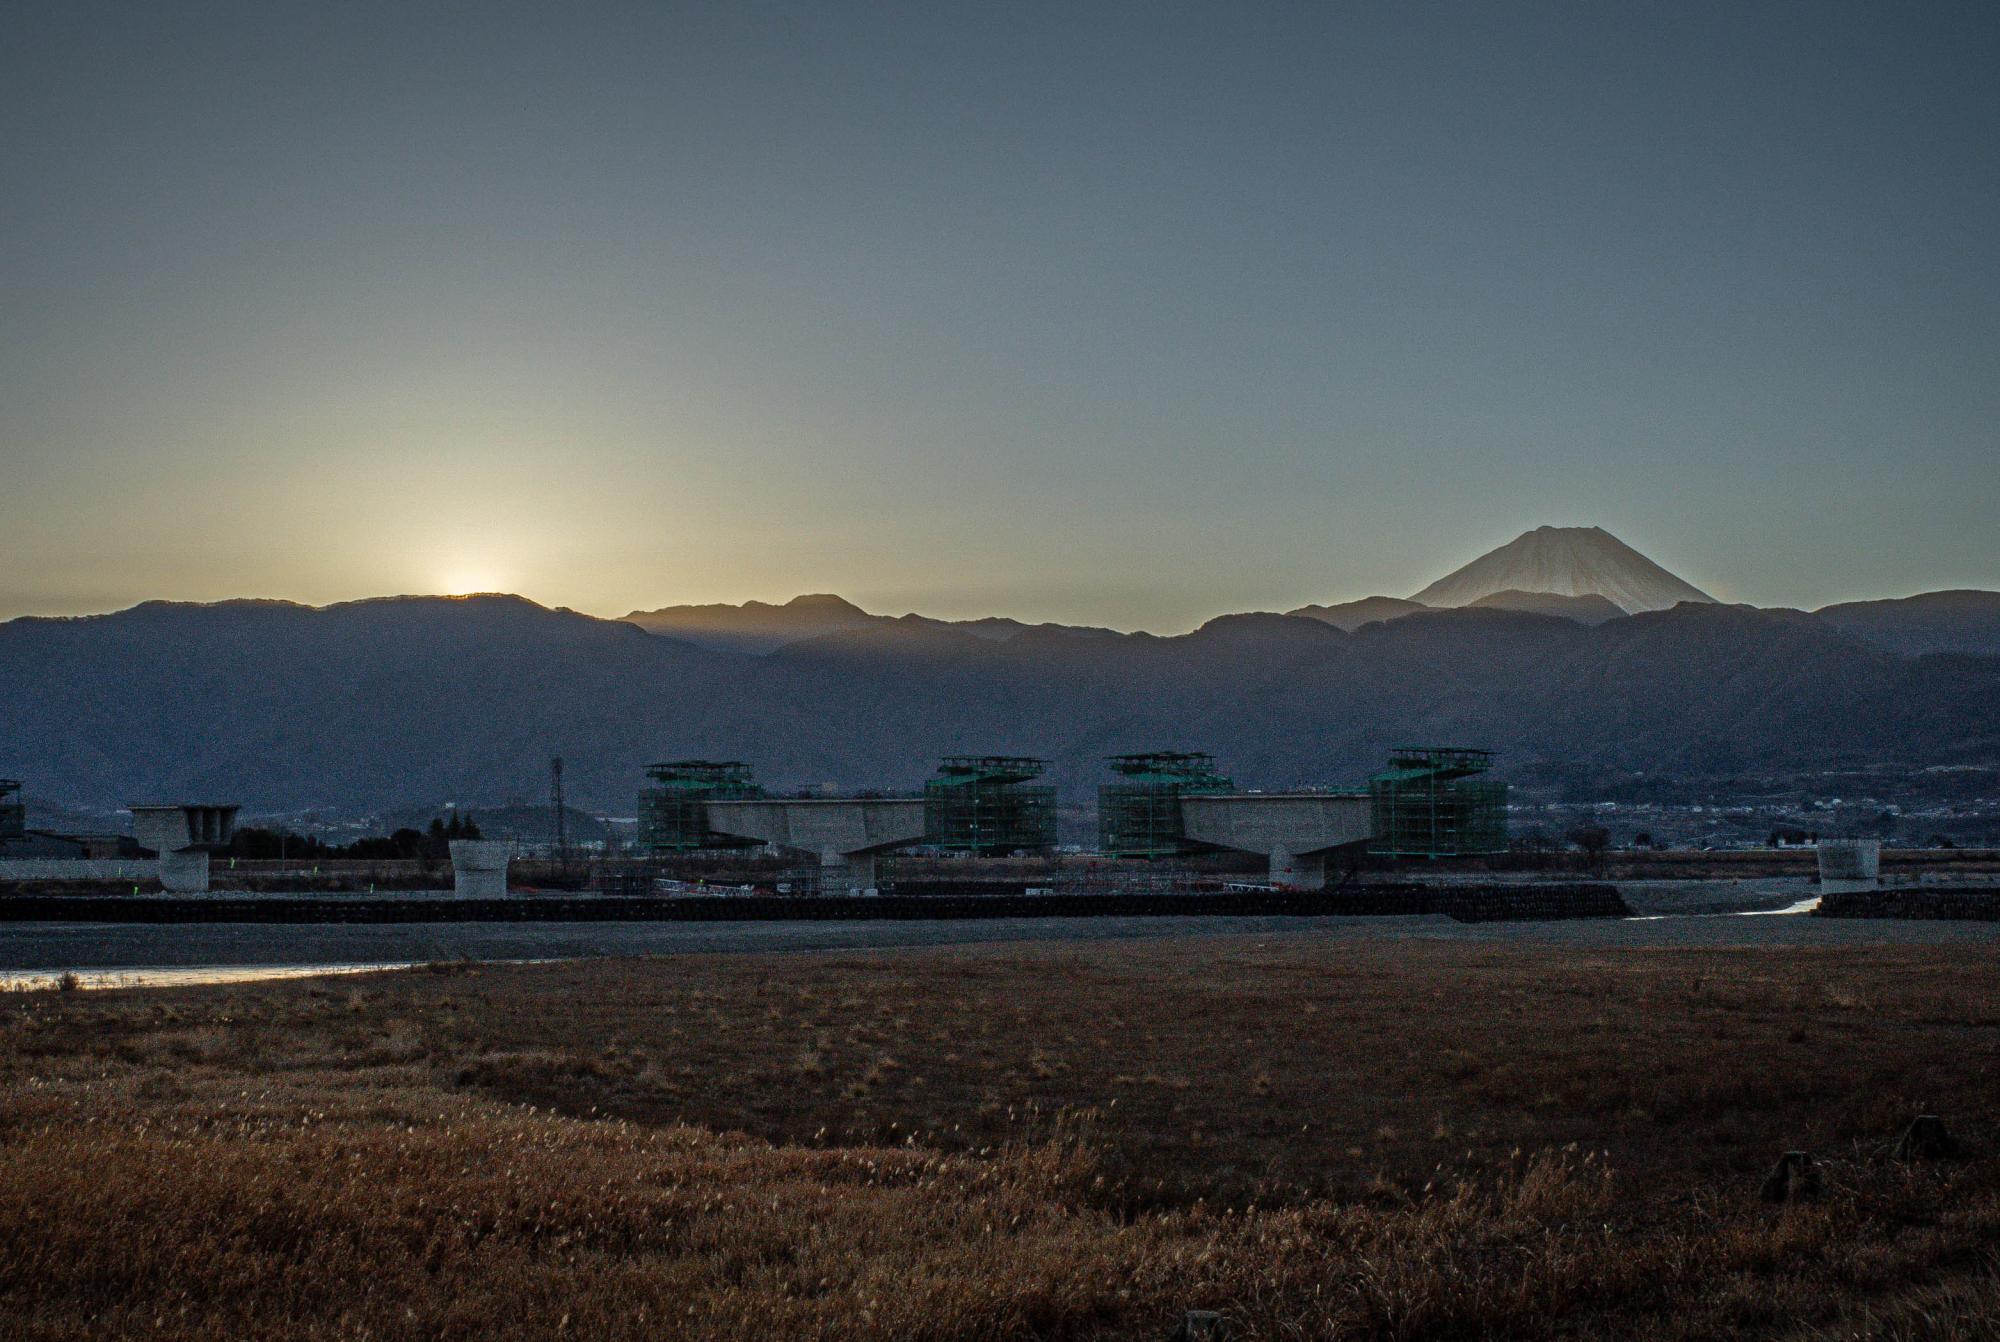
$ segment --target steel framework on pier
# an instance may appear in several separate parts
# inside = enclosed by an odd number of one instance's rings
[[[1507,847],[1506,806],[1507,784],[1479,777],[1491,768],[1492,752],[1458,747],[1405,747],[1393,751],[1388,767],[1370,776],[1369,791],[1372,803],[1374,836],[1369,851],[1379,856],[1436,858],[1504,852]]]
[[[982,855],[1000,855],[1020,851],[1044,851],[1056,846],[1056,790],[1052,786],[1030,785],[1046,771],[1047,760],[1013,756],[951,756],[942,760],[936,777],[925,782],[925,843],[948,849]]]
[[[1098,806],[1100,849],[1107,857],[1154,859],[1182,855],[1197,846],[1187,842],[1180,800],[1184,794],[1233,793],[1235,784],[1217,771],[1213,755],[1197,752],[1160,751],[1111,756],[1108,762],[1120,781],[1100,786]]]
[[[752,781],[750,766],[741,762],[692,759],[657,763],[646,770],[651,783],[639,793],[637,842],[642,851],[661,853],[756,846],[756,840],[721,834],[708,828],[706,802],[762,797],[763,789]]]

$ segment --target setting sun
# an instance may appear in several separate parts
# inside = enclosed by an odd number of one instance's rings
[[[492,568],[467,566],[446,570],[439,579],[439,590],[442,595],[457,597],[504,590],[504,584]]]

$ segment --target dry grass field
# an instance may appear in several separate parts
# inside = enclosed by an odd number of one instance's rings
[[[352,979],[174,990],[16,994],[0,1000],[0,1336],[11,1338],[1167,1338],[1187,1308],[1222,1309],[1236,1338],[1963,1338],[2000,1336],[2000,972],[1989,948],[1583,952],[1431,942],[1335,942],[1304,932],[1269,938],[467,966]],[[1797,1147],[1818,1155],[1825,1191],[1813,1201],[1768,1205],[1757,1186],[1777,1154]],[[1959,1159],[1903,1164],[1890,1147],[1916,1113],[1940,1113],[1966,1148]]]

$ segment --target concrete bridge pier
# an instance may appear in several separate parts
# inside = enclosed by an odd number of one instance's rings
[[[454,877],[454,893],[458,898],[495,899],[508,897],[508,869],[514,847],[512,840],[451,840],[449,845]]]
[[[231,843],[238,805],[180,804],[135,804],[128,808],[133,816],[135,841],[158,855],[159,875],[163,888],[170,893],[206,893],[210,888],[210,853]]]
[[[1243,793],[1231,794],[1184,795],[1180,800],[1184,833],[1188,839],[1214,847],[1268,855],[1271,884],[1283,889],[1322,889],[1326,883],[1326,858],[1335,851],[1363,846],[1373,837],[1372,803],[1366,795],[1326,793]]]
[[[1326,882],[1326,853],[1322,851],[1308,854],[1294,854],[1282,846],[1273,848],[1270,855],[1269,873],[1272,885],[1283,888],[1306,889],[1322,889]]]
[[[839,893],[877,889],[878,856],[875,852],[865,851],[846,853],[828,850],[820,854],[821,890],[825,893]]]
[[[708,828],[717,832],[755,839],[781,849],[811,854],[819,860],[822,894],[843,894],[876,888],[880,854],[924,841],[924,805],[921,799],[876,798],[858,799],[830,798],[781,799],[761,798],[706,802]]]
[[[183,851],[162,851],[159,858],[159,877],[163,889],[169,893],[202,893],[210,890],[210,853],[205,850],[187,850]]]
[[[1877,889],[1880,884],[1880,841],[1876,839],[1821,839],[1817,846],[1819,885],[1821,894],[1847,893]]]

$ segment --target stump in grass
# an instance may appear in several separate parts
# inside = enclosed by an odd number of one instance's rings
[[[1762,1183],[1760,1194],[1763,1201],[1771,1203],[1790,1203],[1815,1200],[1822,1192],[1822,1181],[1817,1163],[1809,1152],[1791,1151],[1783,1154]]]
[[[1914,1119],[1893,1150],[1894,1160],[1909,1162],[1952,1158],[1958,1154],[1958,1144],[1937,1115],[1920,1115]]]
[[[1228,1342],[1229,1335],[1219,1311],[1191,1310],[1186,1312],[1182,1323],[1173,1336],[1173,1342]]]

